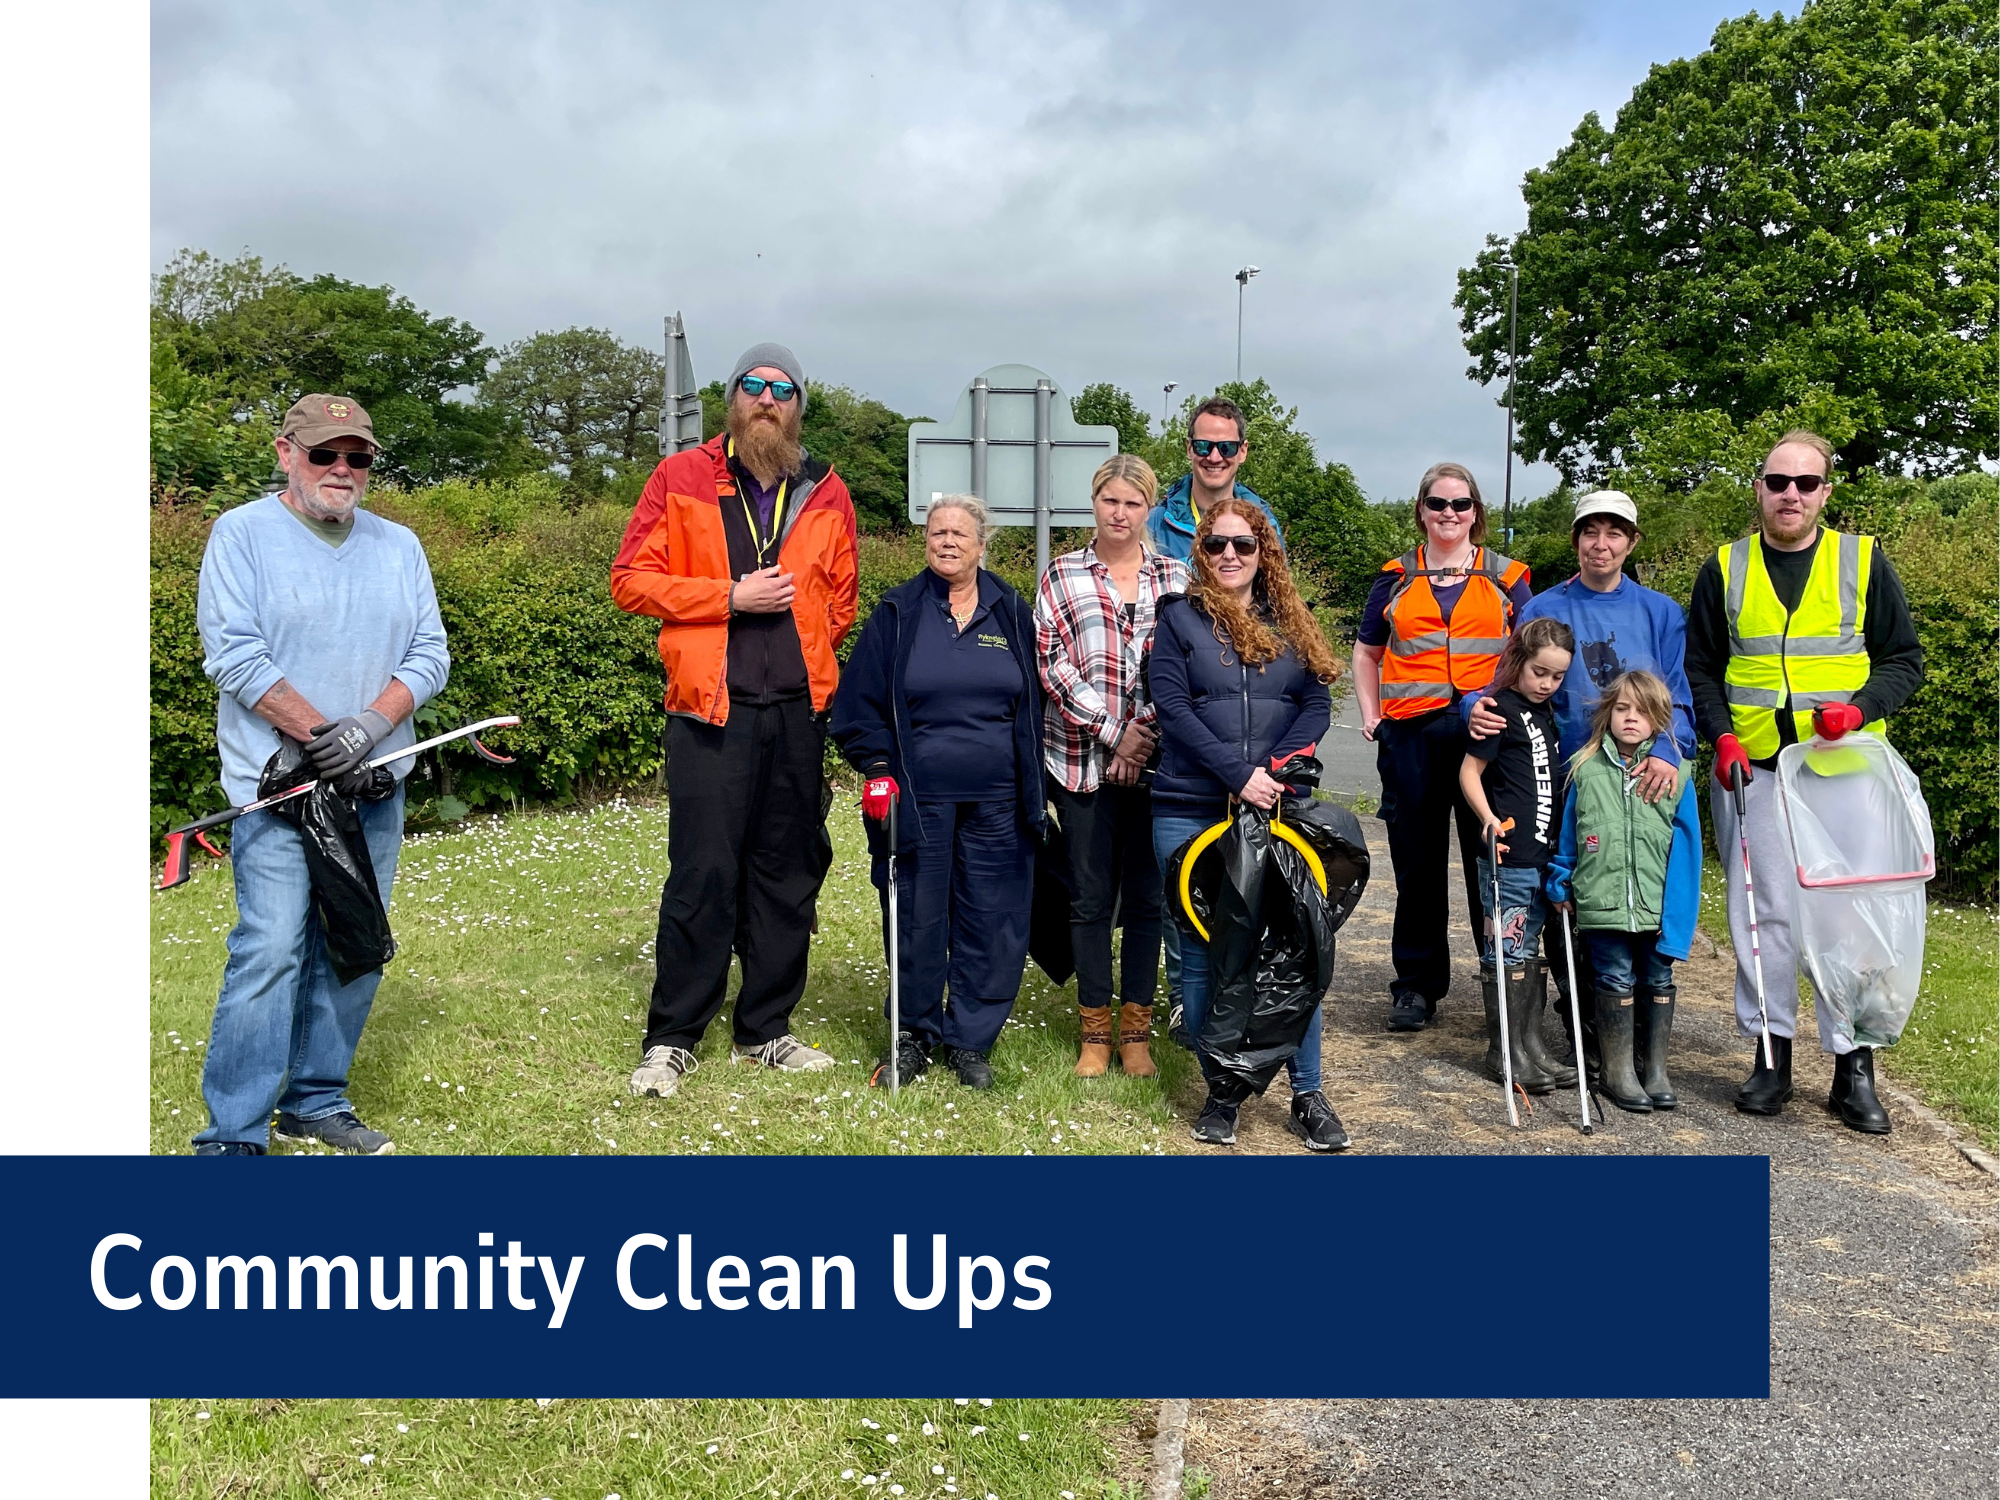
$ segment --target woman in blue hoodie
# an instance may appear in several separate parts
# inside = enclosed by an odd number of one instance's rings
[[[1286,758],[1315,746],[1330,725],[1330,684],[1339,673],[1339,662],[1290,578],[1274,529],[1259,506],[1227,497],[1205,511],[1195,537],[1192,586],[1185,596],[1169,596],[1160,603],[1147,674],[1160,728],[1161,754],[1153,788],[1154,844],[1163,868],[1178,847],[1225,815],[1233,798],[1269,810],[1288,787],[1272,773]],[[1287,1063],[1293,1094],[1289,1126],[1315,1152],[1343,1149],[1349,1139],[1320,1088],[1320,1016],[1317,1009],[1299,1050]],[[1206,946],[1183,932],[1181,951],[1182,1000],[1186,1030],[1198,1039],[1210,995]],[[1193,1129],[1195,1140],[1232,1145],[1237,1107],[1216,1097],[1213,1087]],[[1205,1075],[1213,1079],[1211,1065],[1196,1047]]]
[[[864,819],[876,887],[887,919],[887,816],[890,798],[900,797],[896,854],[901,1032],[894,1040],[900,1082],[915,1081],[930,1065],[934,1047],[966,1087],[989,1088],[994,1080],[988,1057],[1018,993],[1027,955],[1034,852],[1044,819],[1040,704],[1033,611],[1011,586],[979,565],[992,527],[978,498],[954,495],[935,500],[926,516],[926,570],[886,593],[864,627],[832,702],[830,732],[844,757],[867,778]]]

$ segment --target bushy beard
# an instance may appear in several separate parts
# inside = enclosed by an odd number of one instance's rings
[[[325,480],[309,486],[295,473],[289,480],[290,495],[298,509],[312,519],[323,522],[344,523],[350,520],[363,492],[363,485],[358,481],[344,496],[324,493]]]
[[[798,438],[802,417],[800,406],[796,400],[781,407],[775,418],[769,416],[760,408],[733,402],[729,412],[728,430],[742,464],[763,484],[767,486],[780,478],[795,475],[801,466],[802,457]]]

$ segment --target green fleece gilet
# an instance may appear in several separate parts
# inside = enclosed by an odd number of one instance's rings
[[[1622,759],[1615,742],[1607,734],[1598,751],[1571,769],[1571,782],[1576,798],[1576,862],[1571,882],[1578,929],[1641,933],[1659,930],[1677,807],[1689,780],[1689,762],[1682,762],[1676,787],[1650,806],[1637,796],[1627,768],[1645,759],[1652,742],[1639,746],[1629,763]]]

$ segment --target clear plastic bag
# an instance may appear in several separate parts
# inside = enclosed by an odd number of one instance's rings
[[[1778,781],[1797,874],[1795,937],[1800,955],[1834,1035],[1856,1046],[1889,1046],[1898,1041],[1916,1002],[1923,970],[1927,883],[1936,873],[1931,819],[1915,774],[1887,742],[1875,734],[1855,730],[1837,742],[1813,741],[1785,747],[1778,757]]]

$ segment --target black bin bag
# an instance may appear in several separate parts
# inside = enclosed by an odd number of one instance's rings
[[[1336,933],[1365,891],[1370,865],[1365,840],[1355,815],[1340,805],[1287,797],[1275,818],[1247,804],[1238,804],[1220,837],[1196,836],[1174,852],[1166,873],[1168,900],[1185,936],[1207,943],[1211,1000],[1196,1041],[1220,1073],[1210,1088],[1228,1104],[1265,1092],[1280,1067],[1297,1051],[1332,977]]]
[[[331,967],[342,986],[384,965],[397,951],[354,803],[322,780],[308,794],[274,807],[273,812],[299,829],[312,892],[312,904],[324,936]],[[260,799],[294,787],[313,776],[300,743],[282,736],[280,747],[266,764],[257,789]],[[375,768],[366,798],[376,800],[394,794],[395,782],[388,768]]]

